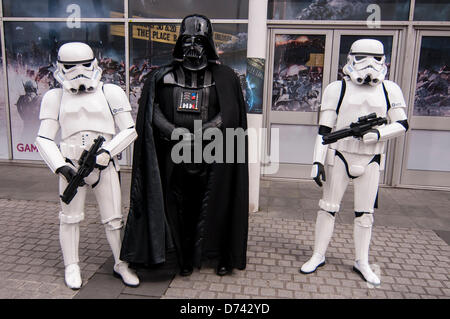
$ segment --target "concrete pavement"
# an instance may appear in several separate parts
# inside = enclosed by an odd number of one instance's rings
[[[261,181],[261,208],[259,212],[251,214],[249,223],[248,264],[244,271],[235,270],[231,276],[219,277],[215,275],[213,265],[206,265],[189,277],[177,276],[174,259],[163,268],[151,270],[137,269],[143,283],[136,289],[126,287],[111,275],[113,262],[93,196],[88,196],[85,221],[81,224],[80,249],[80,263],[84,285],[79,291],[72,291],[65,286],[63,280],[64,272],[58,237],[58,215],[57,178],[45,167],[29,167],[0,163],[0,259],[0,298],[17,299],[42,298],[105,298],[109,299],[142,298],[393,298],[450,298],[450,214],[450,192],[387,188],[380,188],[380,207],[375,213],[375,223],[371,248],[370,261],[381,276],[382,284],[379,288],[370,287],[351,271],[353,260],[353,194],[351,186],[344,197],[341,212],[337,215],[336,228],[327,254],[327,264],[314,274],[304,275],[297,272],[312,253],[314,222],[321,190],[310,181],[292,182]],[[122,172],[123,211],[125,217],[128,209],[130,172]]]

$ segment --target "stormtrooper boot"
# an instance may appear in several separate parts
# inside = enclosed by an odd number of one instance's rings
[[[371,269],[368,261],[369,257],[368,255],[371,238],[371,233],[373,221],[373,214],[364,214],[360,217],[355,218],[354,225],[354,233],[355,255],[355,262],[353,268],[353,270],[359,274],[364,280],[373,285],[376,286],[380,285],[380,280],[376,274]]]
[[[138,287],[140,283],[139,279],[134,271],[130,269],[128,263],[119,259],[120,253],[121,242],[120,237],[120,229],[111,229],[106,225],[106,236],[112,250],[115,261],[115,264],[113,268],[113,274],[115,278],[120,278],[125,285],[131,287]]]
[[[332,214],[322,210],[320,210],[317,215],[316,223],[315,228],[315,236],[314,251],[312,257],[305,263],[301,266],[300,272],[304,274],[309,274],[315,272],[317,268],[323,266],[325,263],[325,253],[333,233],[335,218]]]
[[[73,290],[77,290],[81,288],[82,282],[80,271],[78,264],[71,264],[65,267],[65,282],[67,286]]]
[[[117,278],[121,278],[123,283],[127,286],[132,287],[138,287],[140,283],[138,278],[135,272],[131,269],[129,267],[128,263],[123,261],[120,261],[114,265],[113,269],[113,275]]]
[[[60,222],[60,232],[59,234],[61,247],[63,255],[65,267],[65,283],[70,289],[76,290],[81,288],[82,282],[80,271],[78,264],[79,260],[78,255],[79,233],[79,223],[71,223],[71,224]]]

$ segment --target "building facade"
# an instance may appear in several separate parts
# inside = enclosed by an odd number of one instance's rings
[[[261,0],[261,4],[267,7],[266,29],[260,31],[265,35],[266,49],[264,63],[247,59],[248,28],[258,11],[249,10],[249,0],[212,1],[208,0],[2,0],[0,16],[1,53],[0,96],[0,162],[43,164],[34,143],[39,123],[38,116],[41,98],[46,91],[58,85],[52,75],[59,46],[65,42],[80,41],[88,43],[94,50],[103,71],[103,80],[120,85],[128,93],[135,115],[145,75],[156,67],[169,62],[182,17],[192,13],[204,14],[212,20],[215,33],[214,37],[222,63],[229,65],[239,74],[249,107],[249,112],[261,117],[264,127],[278,129],[278,137],[269,133],[262,142],[264,155],[279,151],[279,169],[275,172],[261,164],[261,175],[265,178],[295,179],[309,178],[314,139],[317,133],[318,113],[322,93],[327,84],[342,77],[341,70],[352,42],[361,38],[375,38],[384,43],[389,70],[388,78],[401,86],[408,104],[409,130],[405,138],[399,138],[388,144],[387,160],[382,182],[387,185],[415,187],[450,188],[450,1],[400,0],[296,0]],[[248,73],[257,74],[260,67],[262,94],[252,94],[254,87],[248,80]],[[122,165],[131,166],[131,151],[127,151],[121,158]]]

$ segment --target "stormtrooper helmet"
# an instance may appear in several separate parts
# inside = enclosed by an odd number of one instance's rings
[[[173,52],[174,60],[181,62],[185,68],[196,71],[202,69],[207,66],[208,62],[217,61],[219,57],[218,56],[214,45],[212,25],[209,19],[202,15],[195,14],[184,17],[180,27],[180,33]]]
[[[57,68],[54,74],[56,80],[67,90],[72,94],[76,94],[80,92],[94,92],[100,81],[102,72],[91,48],[87,44],[79,42],[71,42],[61,46],[58,52]]]
[[[347,58],[347,63],[343,68],[343,73],[349,76],[352,82],[359,85],[367,84],[375,86],[381,83],[385,78],[387,71],[387,67],[385,63],[384,47],[380,41],[372,39],[360,39],[353,43]]]

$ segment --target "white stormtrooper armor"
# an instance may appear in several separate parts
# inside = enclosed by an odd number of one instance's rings
[[[315,242],[313,256],[301,267],[300,272],[307,274],[313,272],[325,263],[325,253],[333,232],[335,215],[339,211],[341,201],[349,181],[353,179],[354,189],[354,205],[355,215],[354,228],[355,260],[354,269],[368,282],[374,285],[380,285],[380,279],[370,268],[368,258],[374,208],[377,196],[380,171],[384,169],[385,145],[387,140],[403,134],[408,128],[406,113],[406,106],[401,89],[393,82],[384,79],[385,73],[383,46],[378,40],[365,39],[354,42],[348,59],[349,63],[344,67],[344,71],[348,76],[327,86],[323,93],[319,125],[319,134],[316,139],[311,177],[321,186],[324,181],[323,196],[319,203],[320,209],[317,216],[315,231]],[[360,117],[373,113],[380,117],[386,117],[389,121],[387,125],[379,126],[369,131],[361,138],[347,137],[328,145],[322,145],[323,136],[334,130],[345,128]],[[365,67],[359,66],[357,62],[366,59]],[[371,58],[380,56],[380,60]],[[377,64],[374,68],[368,67]],[[379,61],[384,61],[380,66]]]
[[[132,143],[137,136],[131,114],[131,107],[124,91],[114,84],[103,84],[100,80],[102,70],[98,67],[91,48],[83,43],[67,43],[61,47],[58,53],[58,69],[55,73],[55,78],[63,85],[63,89],[52,89],[45,94],[42,101],[40,115],[41,124],[36,142],[39,152],[51,170],[60,175],[59,185],[61,195],[78,166],[78,161],[84,149],[89,149],[94,139],[101,135],[106,139],[96,157],[97,166],[85,180],[86,185],[79,187],[76,195],[68,205],[61,201],[62,210],[59,215],[60,223],[60,240],[65,266],[65,282],[71,289],[79,289],[82,283],[78,261],[79,224],[84,218],[84,207],[87,188],[92,187],[98,203],[102,221],[105,226],[106,235],[115,259],[114,274],[120,277],[126,285],[135,286],[139,285],[139,279],[126,263],[119,259],[121,243],[120,232],[123,223],[121,209],[121,194],[118,174],[119,166],[116,156]],[[61,131],[61,141],[58,147],[55,141],[58,131]],[[116,135],[115,125],[120,130]]]

